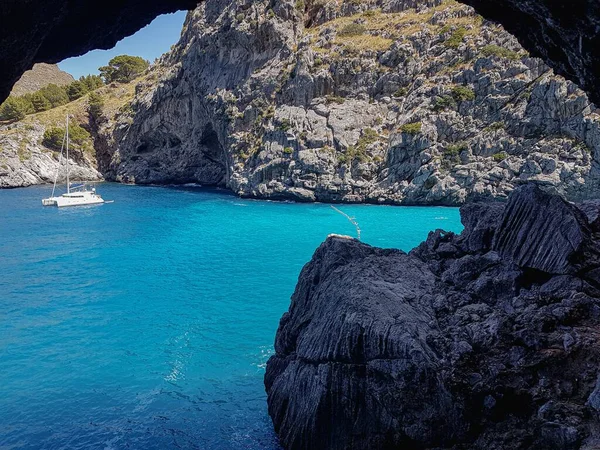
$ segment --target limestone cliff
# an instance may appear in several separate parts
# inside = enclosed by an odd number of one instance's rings
[[[139,86],[129,115],[101,129],[99,145],[100,170],[110,179],[140,183],[197,183],[226,186],[239,195],[263,198],[287,198],[308,201],[384,202],[402,204],[460,204],[470,200],[505,198],[517,185],[530,181],[556,186],[568,199],[579,200],[594,196],[598,189],[600,150],[599,116],[584,93],[554,73],[540,60],[529,57],[512,36],[498,26],[485,21],[469,7],[451,1],[425,0],[318,2],[209,0],[189,14],[180,43],[154,68],[149,81]]]
[[[420,449],[596,449],[600,444],[600,334],[600,230],[598,226],[599,202],[593,202],[577,207],[532,185],[518,188],[506,203],[468,204],[460,210],[465,229],[460,236],[438,230],[409,254],[370,247],[351,239],[329,238],[303,269],[288,312],[282,317],[275,341],[275,354],[268,362],[265,378],[270,416],[285,449],[375,449],[403,448]]]
[[[24,187],[38,184],[53,183],[58,171],[58,183],[66,181],[66,169],[64,156],[60,159],[60,152],[46,148],[42,143],[43,138],[46,127],[38,123],[33,124],[17,123],[16,124],[0,126],[0,188],[7,188]],[[69,160],[70,176],[71,181],[97,181],[103,178],[95,168],[96,162],[92,152],[79,149],[72,149]]]
[[[0,188],[13,188],[53,182],[59,165],[60,151],[56,148],[50,148],[44,144],[44,135],[46,130],[56,127],[64,129],[66,114],[70,115],[72,124],[80,126],[86,130],[80,142],[72,142],[70,157],[71,180],[94,181],[103,179],[102,174],[97,170],[98,164],[96,150],[96,141],[97,125],[90,117],[88,112],[89,96],[87,95],[77,100],[50,110],[26,116],[21,122],[0,125]],[[103,104],[102,108],[105,116],[118,119],[126,111],[139,79],[129,84],[113,84],[98,89],[95,93],[99,95]],[[59,181],[63,182],[67,173],[62,169],[59,173]]]
[[[41,63],[36,65],[30,70],[26,71],[16,84],[14,86],[10,95],[17,96],[35,92],[44,87],[50,84],[55,84],[60,86],[69,84],[75,80],[72,75],[59,69],[58,65]]]

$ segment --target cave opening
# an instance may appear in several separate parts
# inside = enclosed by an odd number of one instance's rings
[[[196,176],[199,182],[205,185],[218,186],[223,186],[226,184],[227,176],[226,152],[221,144],[219,137],[212,124],[209,123],[204,126],[198,143],[199,147],[198,155],[200,159],[197,169]]]

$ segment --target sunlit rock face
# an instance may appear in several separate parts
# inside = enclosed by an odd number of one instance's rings
[[[529,181],[553,186],[573,202],[595,197],[600,185],[600,117],[587,96],[576,85],[555,74],[541,59],[531,57],[513,36],[496,23],[484,20],[472,7],[452,1],[431,0],[343,1],[315,5],[288,0],[207,0],[188,15],[180,42],[152,68],[147,78],[136,87],[137,94],[127,113],[105,123],[99,152],[100,171],[109,179],[140,184],[193,183],[225,186],[240,196],[307,201],[458,205],[475,200],[504,199],[518,186]]]
[[[29,2],[3,0],[0,19],[3,25],[0,31],[0,100],[5,99],[16,80],[36,62],[55,62],[97,48],[109,48],[122,38],[133,33],[147,24],[158,15],[179,10],[192,9],[198,4],[198,0],[124,0],[105,3],[101,8],[83,0],[70,1],[65,0]],[[539,56],[558,73],[575,82],[589,94],[591,99],[597,103],[599,99],[600,50],[599,41],[600,5],[594,0],[577,0],[566,2],[559,0],[462,0],[476,8],[479,13],[488,19],[498,21],[519,38],[522,45],[534,55]]]
[[[134,33],[151,22],[158,15],[183,10],[190,10],[197,6],[198,0],[124,0],[105,2],[101,4],[84,0],[41,0],[37,1],[1,0],[0,6],[0,102],[7,97],[16,81],[37,62],[57,63],[68,57],[80,55],[94,49],[107,49],[113,47],[117,41]]]

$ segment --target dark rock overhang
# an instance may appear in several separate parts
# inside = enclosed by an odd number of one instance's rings
[[[117,41],[135,32],[152,21],[159,14],[192,9],[198,4],[198,0],[108,0],[101,4],[83,0],[0,0],[0,101],[4,100],[19,77],[36,62],[56,63],[68,57],[80,55],[90,50],[111,48]],[[573,81],[586,91],[595,103],[600,102],[600,3],[596,0],[467,0],[460,0],[471,5],[486,18],[501,23],[520,40],[521,44],[535,56],[539,56],[560,74]]]
[[[87,0],[0,0],[0,90],[0,103],[8,96],[12,87],[25,71],[31,68],[35,62],[55,63],[72,56],[81,55],[93,49],[110,49],[121,39],[134,33],[148,24],[158,15],[196,8],[199,0],[108,0],[100,3]]]
[[[598,105],[600,100],[600,2],[595,0],[458,0],[474,7],[485,18],[502,24],[509,32],[517,37],[523,47],[533,55],[541,58],[559,74],[572,81],[588,93],[591,101]]]

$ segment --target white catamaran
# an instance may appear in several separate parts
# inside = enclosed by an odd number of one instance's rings
[[[43,206],[54,206],[61,207],[100,204],[106,203],[98,193],[97,195],[95,188],[87,186],[85,183],[78,186],[71,187],[69,179],[69,117],[67,114],[66,125],[66,132],[63,141],[63,147],[60,154],[59,163],[55,177],[54,184],[51,197],[42,200]],[[66,143],[66,182],[67,192],[59,196],[55,196],[56,186],[61,165],[60,160]]]

